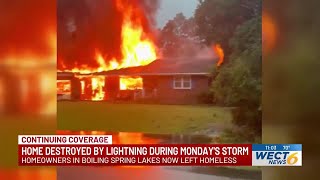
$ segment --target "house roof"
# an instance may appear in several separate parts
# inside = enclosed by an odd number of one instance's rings
[[[98,75],[102,75],[117,76],[122,75],[126,76],[126,75],[130,76],[153,75],[181,75],[185,74],[192,75],[206,75],[210,74],[210,72],[215,65],[217,59],[203,59],[189,58],[186,58],[182,59],[160,59],[156,60],[149,64],[144,66],[125,68],[121,69],[102,72],[96,73],[93,74]]]
[[[59,72],[58,70],[57,75],[60,77],[73,77],[74,75],[74,73],[72,72]]]

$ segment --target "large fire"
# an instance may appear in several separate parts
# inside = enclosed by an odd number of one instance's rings
[[[134,6],[126,1],[122,0],[116,0],[116,7],[118,11],[122,13],[123,19],[121,29],[121,49],[122,59],[111,58],[113,59],[107,59],[104,57],[108,57],[108,54],[103,54],[97,47],[95,50],[95,55],[94,59],[99,66],[97,68],[93,68],[86,64],[79,65],[75,67],[70,70],[66,69],[61,69],[61,71],[66,71],[83,74],[88,74],[96,72],[100,72],[123,68],[147,65],[157,59],[157,50],[154,42],[152,37],[148,33],[144,32],[143,25],[143,18],[145,19],[143,11],[138,6]],[[91,90],[92,93],[91,100],[101,100],[105,99],[105,95],[104,91],[105,81],[103,78],[98,78],[92,77],[91,84],[89,85],[92,89]],[[125,78],[121,78],[120,89],[127,89],[127,87],[135,87],[141,85],[141,79],[136,79],[128,78],[126,81]],[[59,58],[60,64],[64,64],[63,61]],[[132,83],[138,83],[135,85]],[[84,86],[89,86],[87,85],[81,85]],[[83,86],[82,89],[83,92]]]
[[[86,100],[99,101],[104,100],[106,96],[105,95],[104,87],[105,83],[105,77],[103,76],[82,75],[81,75],[76,75],[76,76],[80,81],[80,87],[81,93],[80,95],[82,100]],[[62,87],[61,86],[59,87],[58,85],[59,90],[62,91],[63,91]],[[58,84],[62,82],[58,80]],[[69,87],[69,83],[68,86],[66,87]],[[66,86],[65,84],[64,88]]]

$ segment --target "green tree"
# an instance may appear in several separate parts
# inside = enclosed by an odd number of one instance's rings
[[[237,28],[233,37],[230,41],[230,46],[232,49],[232,53],[230,57],[230,61],[226,64],[220,67],[212,85],[212,91],[216,102],[228,106],[234,106],[239,107],[239,114],[235,117],[234,124],[246,127],[256,134],[261,134],[261,87],[262,54],[261,35],[261,16],[253,18],[244,23]]]
[[[201,39],[205,39],[205,44],[210,45],[214,42],[220,43],[225,52],[227,56],[231,54],[231,49],[229,45],[229,39],[232,38],[237,26],[254,17],[258,16],[261,11],[262,0],[199,0],[199,4],[195,12],[194,18],[198,27],[197,32]]]
[[[188,57],[193,55],[196,54],[198,49],[194,48],[195,47],[200,46],[200,42],[199,37],[196,36],[196,25],[193,17],[187,19],[182,13],[178,13],[173,19],[168,21],[166,25],[161,29],[160,34],[160,43],[159,48],[160,46],[162,50],[162,54],[166,57],[179,57],[186,56]]]

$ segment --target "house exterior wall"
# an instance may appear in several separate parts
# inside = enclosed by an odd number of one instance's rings
[[[146,96],[145,98],[149,98],[152,93],[151,98],[154,100],[150,102],[165,104],[194,104],[199,103],[199,94],[208,92],[210,84],[210,77],[203,75],[191,75],[191,89],[174,89],[174,75],[169,75],[167,76],[142,76],[144,89]],[[116,97],[119,90],[119,77],[115,76],[116,77],[106,77],[105,82],[106,85],[104,89],[108,95],[108,100],[112,100]],[[75,77],[60,77],[58,76],[58,80],[71,80],[71,100],[81,100],[81,87],[80,80]],[[156,96],[153,95],[156,94]]]
[[[193,75],[195,76],[191,76],[191,89],[174,89],[174,76],[161,76],[150,78],[144,78],[144,83],[145,84],[149,82],[145,82],[146,81],[152,81],[156,82],[157,100],[159,103],[168,104],[192,104],[199,103],[198,98],[201,93],[203,93],[208,92],[209,88],[209,84],[210,78],[207,76]]]

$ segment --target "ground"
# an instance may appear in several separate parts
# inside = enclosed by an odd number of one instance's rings
[[[132,132],[165,133],[189,133],[202,130],[213,124],[222,125],[226,125],[231,124],[232,115],[229,108],[208,106],[174,105],[162,105],[140,104],[113,104],[102,102],[68,102],[58,102],[58,128],[64,130],[95,130]]]
[[[55,134],[56,122],[56,118],[54,117],[43,118],[35,117],[17,116],[19,117],[1,117],[0,120],[1,123],[0,128],[0,140],[1,144],[0,153],[0,167],[8,166],[12,167],[13,166],[17,166],[18,142],[18,134]]]

